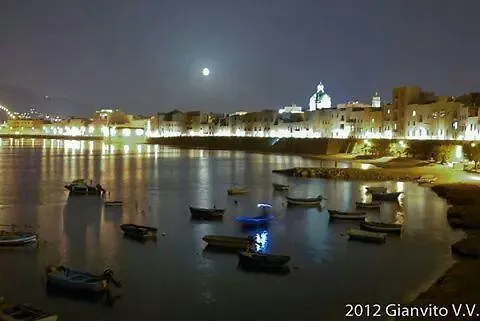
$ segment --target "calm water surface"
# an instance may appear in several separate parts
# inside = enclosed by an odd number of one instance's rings
[[[36,226],[42,241],[38,250],[0,251],[0,295],[13,302],[28,302],[45,310],[58,313],[62,320],[197,320],[245,320],[253,315],[255,320],[343,320],[345,303],[400,303],[417,291],[437,272],[452,263],[449,245],[461,236],[449,228],[445,218],[446,204],[429,190],[410,183],[383,183],[393,190],[406,192],[399,204],[383,205],[381,212],[368,214],[372,220],[405,222],[405,231],[401,237],[390,237],[384,246],[347,241],[347,231],[356,224],[341,222],[329,223],[327,209],[352,210],[355,201],[366,201],[365,187],[369,182],[352,182],[289,178],[273,174],[272,169],[300,166],[320,166],[320,161],[291,156],[268,155],[229,151],[180,150],[158,146],[111,146],[100,143],[47,140],[2,139],[0,150],[0,224],[27,224]],[[255,205],[259,202],[270,202],[278,219],[268,229],[250,232],[260,235],[263,242],[262,251],[291,255],[291,274],[284,276],[250,273],[237,269],[237,255],[203,252],[204,244],[201,238],[207,234],[246,235],[233,220],[234,215],[258,215]],[[43,274],[46,264],[60,264],[83,270],[99,273],[109,265],[124,287],[113,291],[123,297],[112,307],[104,306],[103,301],[93,302],[48,295]],[[111,199],[122,199],[126,205],[122,208],[104,208],[98,197],[69,197],[62,185],[80,177],[91,178],[105,185]],[[286,208],[285,194],[271,191],[272,181],[291,184],[290,194],[299,197],[326,195],[325,209]],[[154,243],[141,244],[123,238],[118,225],[128,222],[156,226],[163,235]],[[198,223],[190,221],[188,205],[207,206],[227,207],[224,223]],[[248,196],[227,197],[226,190],[234,183],[247,185],[252,190]],[[323,166],[333,166],[325,161]]]

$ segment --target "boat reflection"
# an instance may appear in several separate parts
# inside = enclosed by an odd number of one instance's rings
[[[256,246],[256,251],[260,253],[264,253],[267,251],[268,245],[268,231],[264,230],[264,231],[256,233],[254,237],[255,238]]]

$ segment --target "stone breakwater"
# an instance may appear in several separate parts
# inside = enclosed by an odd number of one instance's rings
[[[354,168],[312,168],[298,167],[296,168],[278,170],[273,170],[272,172],[288,176],[310,178],[336,179],[337,180],[352,180],[375,181],[389,181],[393,180],[398,181],[414,181],[419,177],[402,173],[395,174],[381,169],[368,169],[366,170]]]

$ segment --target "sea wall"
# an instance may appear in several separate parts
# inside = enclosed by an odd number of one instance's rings
[[[180,137],[161,137],[148,139],[146,143],[158,144],[183,148],[196,148],[216,150],[239,150],[255,152],[293,154],[333,154],[347,152],[351,144],[351,140],[345,139],[334,139],[320,138],[316,139],[302,138],[282,138],[278,140],[274,138],[260,137],[198,137],[182,136]]]
[[[21,138],[28,139],[49,139],[70,140],[80,140],[99,141],[104,139],[103,137],[99,136],[74,136],[60,135],[56,135],[24,134],[0,134],[0,138],[6,138],[23,139]]]

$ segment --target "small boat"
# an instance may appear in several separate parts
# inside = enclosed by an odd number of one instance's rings
[[[364,220],[366,216],[366,212],[344,212],[333,210],[328,210],[330,218],[331,219],[336,219],[355,220]]]
[[[373,200],[392,201],[396,201],[401,193],[404,193],[402,192],[385,192],[383,193],[372,193],[372,198]]]
[[[68,289],[73,291],[86,292],[100,292],[108,290],[110,280],[118,287],[122,285],[113,279],[113,272],[110,268],[105,270],[102,275],[95,275],[85,272],[76,271],[63,266],[48,266],[46,270],[47,283],[51,286],[55,286]]]
[[[289,189],[289,185],[285,185],[277,183],[272,183],[272,185],[274,189],[274,190],[279,191],[285,191]]]
[[[22,246],[31,244],[37,242],[37,236],[35,233],[29,232],[4,231],[0,230],[0,246]]]
[[[356,208],[369,209],[380,209],[381,203],[379,202],[356,202]]]
[[[289,256],[281,255],[264,254],[252,252],[243,251],[238,253],[239,259],[239,265],[254,266],[260,268],[264,268],[281,267],[285,265],[285,264],[289,262],[290,258]]]
[[[156,228],[151,227],[132,224],[123,224],[119,226],[125,234],[126,235],[133,238],[147,238],[156,237],[157,235],[158,229]]]
[[[401,233],[402,225],[402,224],[389,223],[377,222],[362,222],[359,227],[363,230],[386,233]]]
[[[50,321],[58,321],[58,316],[45,312],[26,304],[13,304],[5,302],[2,297],[0,300],[0,320],[13,321]]]
[[[205,208],[193,207],[191,206],[189,207],[192,219],[207,220],[218,220],[222,219],[226,210],[227,209],[213,208]]]
[[[420,184],[432,184],[436,182],[438,178],[433,175],[423,175],[417,179],[417,183]]]
[[[69,191],[71,195],[101,195],[105,193],[105,189],[100,185],[102,184],[93,185],[93,181],[91,179],[90,181],[91,183],[89,184],[86,179],[78,179],[73,181],[69,184],[63,187]]]
[[[368,231],[357,229],[351,229],[349,232],[349,238],[352,240],[357,240],[367,242],[377,243],[381,244],[386,242],[386,235],[385,233],[381,233]]]
[[[249,190],[245,187],[235,187],[227,190],[228,195],[239,195],[248,194],[249,192]]]
[[[370,187],[366,187],[366,192],[369,193],[380,193],[387,192],[387,188],[382,186],[372,186]]]
[[[123,206],[123,202],[121,201],[105,201],[104,204],[104,206],[110,207]]]
[[[287,196],[286,198],[289,205],[311,206],[319,206],[322,200],[324,199],[323,196],[319,195],[319,196],[312,198],[294,198]]]
[[[202,238],[203,242],[204,241],[211,247],[226,248],[236,250],[246,250],[252,242],[252,239],[247,237],[238,237],[218,235],[207,235]]]
[[[265,214],[254,217],[239,216],[235,217],[236,221],[248,226],[256,226],[267,225],[270,221],[274,219],[274,216],[271,214]]]

